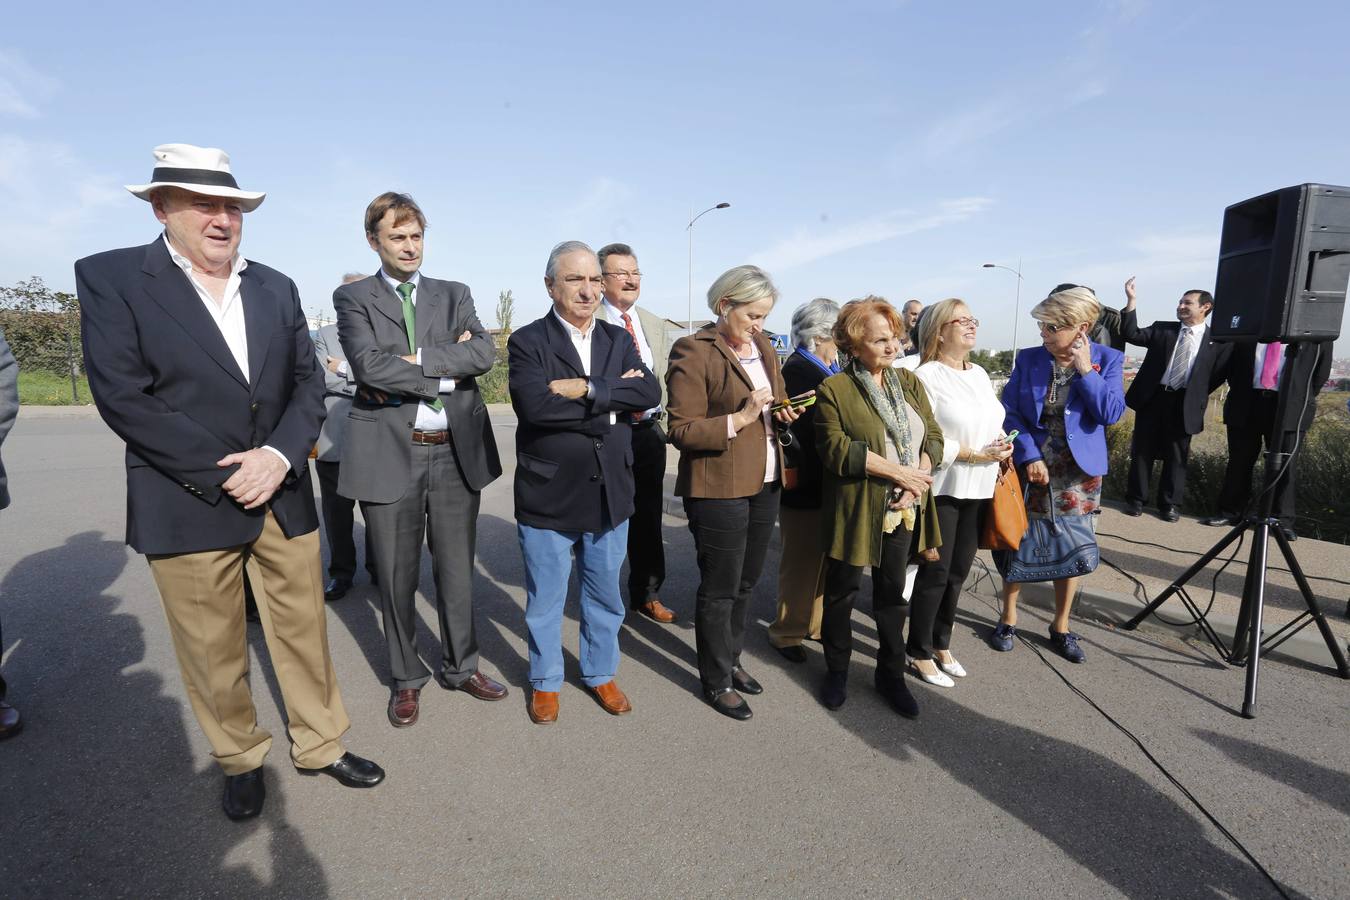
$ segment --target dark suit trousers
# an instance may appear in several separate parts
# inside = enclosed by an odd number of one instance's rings
[[[1184,391],[1168,391],[1160,387],[1144,409],[1136,411],[1126,495],[1127,501],[1145,503],[1154,461],[1162,460],[1162,468],[1157,497],[1158,507],[1179,506],[1183,500],[1191,436],[1184,431]]]
[[[633,608],[657,596],[665,577],[665,559],[662,534],[662,521],[664,501],[664,479],[666,464],[666,436],[659,423],[632,426],[633,473],[635,485],[634,512],[629,521],[627,542],[629,606]]]
[[[480,494],[466,487],[452,444],[412,446],[411,482],[403,498],[390,504],[361,502],[377,570],[394,688],[420,688],[431,678],[417,651],[415,598],[421,569],[421,551],[424,538],[431,552],[442,653],[437,679],[447,686],[458,687],[478,669],[478,653],[472,607],[472,580]]]
[[[1260,463],[1257,482],[1258,488],[1264,484],[1264,463],[1261,452],[1267,441],[1275,416],[1278,399],[1276,392],[1256,391],[1253,395],[1251,405],[1243,424],[1227,424],[1228,461],[1219,500],[1219,511],[1233,515],[1243,513],[1252,497],[1253,467]],[[1274,492],[1272,512],[1285,526],[1292,527],[1295,516],[1295,466],[1291,464]],[[1293,448],[1294,436],[1290,435],[1286,440],[1285,451]],[[1306,432],[1299,435],[1300,443],[1306,438]]]
[[[903,678],[905,666],[904,626],[910,606],[904,598],[905,575],[910,553],[911,532],[900,526],[883,537],[880,564],[873,568],[873,612],[879,639],[878,672],[893,679]],[[851,622],[856,597],[860,589],[863,567],[850,565],[830,558],[827,569],[821,634],[827,669],[831,672],[847,672],[853,644]]]
[[[936,502],[939,531],[943,538],[938,561],[920,566],[912,595],[907,652],[914,659],[932,659],[934,650],[949,650],[959,599],[978,548],[979,522],[982,509],[988,501],[981,499],[965,499],[938,495]]]
[[[695,614],[696,645],[701,684],[706,692],[731,687],[731,669],[740,664],[744,631],[753,589],[760,576],[778,511],[780,491],[777,482],[764,485],[759,493],[751,497],[730,499],[684,498],[684,506],[695,544],[700,575]]]
[[[328,573],[331,579],[350,582],[355,575],[357,560],[353,534],[355,501],[338,494],[340,463],[315,460],[315,467],[319,482],[321,498],[321,512],[330,555]],[[374,555],[370,539],[370,530],[365,528],[365,564],[368,572],[375,578]]]

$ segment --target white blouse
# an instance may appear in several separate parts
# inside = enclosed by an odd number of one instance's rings
[[[972,362],[966,370],[958,370],[934,359],[918,367],[915,372],[926,388],[934,417],[944,436],[943,466],[934,474],[932,489],[935,495],[967,499],[981,499],[992,497],[998,469],[998,463],[957,462],[956,458],[962,446],[979,451],[1004,434],[1002,427],[1005,411],[985,370]]]

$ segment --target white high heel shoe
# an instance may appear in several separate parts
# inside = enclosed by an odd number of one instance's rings
[[[961,664],[953,657],[950,663],[945,663],[935,657],[934,660],[941,671],[955,678],[963,678],[967,676],[967,672]]]
[[[948,675],[941,671],[931,674],[926,673],[918,667],[914,659],[906,657],[908,667],[911,673],[926,683],[936,686],[948,688],[954,687],[955,683]]]

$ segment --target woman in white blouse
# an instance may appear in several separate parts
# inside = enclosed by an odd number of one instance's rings
[[[982,508],[992,496],[1000,462],[1013,454],[1002,428],[1005,411],[984,369],[969,361],[979,323],[962,300],[946,299],[925,309],[917,329],[921,363],[915,371],[928,392],[934,415],[944,435],[944,460],[934,475],[933,486],[942,541],[937,561],[920,566],[913,593],[907,649],[916,675],[931,684],[953,687],[952,677],[963,677],[967,673],[951,653],[950,642],[959,598],[977,550],[979,522]]]

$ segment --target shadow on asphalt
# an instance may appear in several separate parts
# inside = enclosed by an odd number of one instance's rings
[[[1196,729],[1193,733],[1214,746],[1234,761],[1255,773],[1301,792],[1310,799],[1350,817],[1350,778],[1343,773],[1324,767],[1292,753],[1211,731]]]
[[[178,684],[166,685],[159,675],[140,667],[147,647],[137,617],[119,610],[122,598],[108,593],[131,557],[124,544],[87,531],[57,547],[30,555],[10,568],[0,592],[10,599],[23,584],[25,615],[12,617],[10,637],[24,640],[25,664],[16,673],[32,679],[21,686],[27,723],[23,735],[0,745],[0,797],[27,797],[31,805],[6,803],[0,881],[12,896],[61,896],[92,895],[183,896],[200,892],[204,883],[221,896],[321,896],[327,893],[325,873],[296,830],[287,823],[284,792],[277,777],[270,777],[266,816],[247,823],[228,822],[219,809],[222,776],[216,765],[193,751],[183,724],[194,722]],[[261,829],[267,834],[272,879],[265,881],[228,859],[238,846]],[[7,867],[21,861],[21,878]]]

